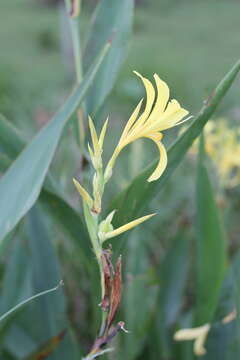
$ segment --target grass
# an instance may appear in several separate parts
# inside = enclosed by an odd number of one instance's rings
[[[188,108],[193,112],[199,108],[203,100],[219,79],[240,56],[239,47],[239,4],[235,1],[197,1],[168,2],[168,6],[152,0],[137,9],[134,28],[134,33],[126,62],[123,67],[114,91],[112,100],[116,106],[130,105],[140,94],[141,90],[138,82],[132,74],[133,68],[147,75],[151,75],[156,72],[167,81],[173,90],[173,94]],[[19,111],[29,115],[38,108],[48,108],[54,111],[63,93],[63,89],[69,86],[69,77],[61,51],[61,44],[59,32],[59,12],[55,9],[49,9],[39,6],[33,0],[13,0],[9,2],[2,2],[0,6],[1,17],[0,34],[1,55],[0,66],[0,96],[5,98],[7,93],[11,101],[2,110],[7,110],[13,114],[15,122]],[[234,89],[228,96],[227,102],[223,106],[223,111],[230,107],[238,104],[237,84]],[[87,16],[85,12],[83,20],[85,25]],[[13,108],[17,109],[14,114]]]

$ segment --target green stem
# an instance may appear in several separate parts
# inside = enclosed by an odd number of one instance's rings
[[[102,265],[101,257],[102,251],[102,246],[98,238],[98,219],[97,215],[92,214],[90,210],[86,204],[84,202],[83,206],[85,219],[87,226],[90,238],[93,248],[94,252],[96,256],[99,268],[101,283],[101,299],[103,299],[105,291],[104,273]],[[99,336],[102,336],[104,332],[107,314],[107,312],[102,311],[102,318]]]
[[[79,25],[78,18],[74,19],[70,19],[70,24],[72,36],[73,46],[74,57],[77,82],[79,85],[82,80],[82,70],[81,51],[80,39],[79,30]]]
[[[108,313],[103,311],[102,312],[102,318],[101,327],[99,333],[99,337],[102,337],[104,334],[106,326],[106,321]]]
[[[104,282],[102,264],[101,260],[102,248],[100,241],[99,243],[98,234],[98,219],[97,215],[92,214],[90,210],[86,204],[84,202],[83,206],[85,219],[87,226],[90,238],[93,248],[94,252],[96,256],[99,267],[100,274],[101,278],[101,292],[103,298],[104,292]]]
[[[86,204],[84,201],[83,205],[84,215],[86,223],[93,249],[98,261],[98,263],[101,257],[101,245],[98,239],[98,216],[94,214],[92,214],[89,208]]]
[[[70,27],[72,42],[75,67],[76,75],[76,80],[78,85],[81,83],[82,79],[82,64],[81,47],[81,43],[79,31],[79,16],[73,18],[70,16],[71,6],[71,0],[65,0],[66,9],[67,9],[68,16]],[[83,153],[84,147],[83,139],[81,139],[80,130],[83,131],[82,127],[84,126],[80,126],[79,122],[82,121],[82,115],[80,111],[78,111],[77,121],[76,126],[76,135],[77,141]]]
[[[79,84],[82,80],[82,63],[81,50],[81,46],[79,30],[79,16],[75,18],[71,18],[70,14],[71,8],[71,0],[65,0],[66,8],[69,15],[69,21],[71,33],[73,48],[75,67],[77,83]]]

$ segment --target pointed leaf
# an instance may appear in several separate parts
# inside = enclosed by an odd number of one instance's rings
[[[204,155],[203,141],[201,141],[198,163],[196,192],[197,200],[197,250],[196,254],[197,258],[197,269],[196,300],[197,298],[195,317],[195,325],[198,326],[211,322],[216,309],[226,266],[226,260],[225,237],[222,221],[215,201],[213,191],[204,162],[205,153]]]
[[[34,138],[19,156],[6,173],[0,180],[0,241],[10,231],[11,231],[18,222],[27,212],[31,208],[38,197],[40,191],[45,177],[54,154],[65,124],[84,97],[107,51],[105,46],[104,50],[91,68],[80,86],[75,89],[63,107],[54,117]]]

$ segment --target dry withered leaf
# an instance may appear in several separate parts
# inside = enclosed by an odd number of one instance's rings
[[[112,281],[112,275],[111,250],[109,249],[102,251],[101,259],[103,268],[104,280],[104,282],[105,290],[101,305],[102,309],[102,310],[106,312],[108,310],[110,302],[110,298]]]
[[[106,326],[107,331],[109,330],[114,320],[119,307],[121,301],[122,289],[122,284],[121,265],[122,265],[121,256],[119,256],[119,257],[116,264],[116,271],[113,278],[112,283],[112,287],[110,301],[110,308],[107,320],[107,328]]]
[[[64,330],[52,338],[40,349],[34,354],[33,354],[27,359],[30,360],[42,360],[48,358],[55,350],[63,339],[66,333],[66,330]]]

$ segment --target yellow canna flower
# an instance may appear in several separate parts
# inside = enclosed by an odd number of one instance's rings
[[[162,131],[180,124],[188,119],[181,121],[188,113],[188,111],[182,108],[178,102],[174,99],[169,102],[169,89],[166,83],[160,79],[158,75],[154,73],[154,78],[157,90],[157,94],[151,82],[138,73],[134,72],[142,81],[146,91],[146,104],[143,112],[139,117],[139,113],[142,105],[143,98],[139,103],[132,114],[125,127],[115,150],[107,166],[105,173],[105,181],[108,181],[111,175],[113,167],[117,157],[124,147],[125,147],[130,143],[140,138],[144,137],[153,140],[159,149],[160,157],[159,163],[154,171],[148,179],[149,182],[157,180],[163,173],[167,165],[167,153],[165,148],[161,141],[163,136]]]
[[[194,352],[197,356],[201,356],[205,354],[206,354],[206,350],[204,346],[207,338],[208,333],[211,327],[212,326],[208,323],[204,325],[199,327],[186,329],[182,329],[176,332],[174,336],[174,340],[178,341],[189,340],[195,340],[194,343]]]
[[[153,214],[147,215],[132,221],[114,230],[107,232],[102,232],[100,231],[98,235],[101,242],[105,242],[104,241],[119,235],[135,227],[141,223],[149,219],[155,215],[156,215],[154,212]],[[111,213],[110,216],[113,214],[115,213]]]

